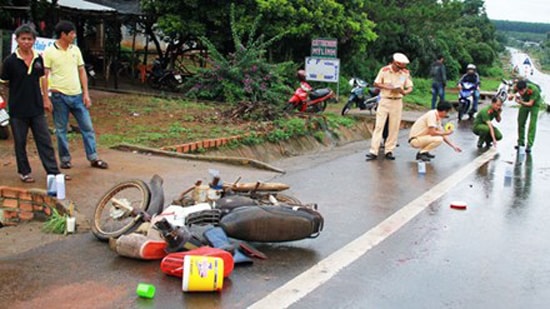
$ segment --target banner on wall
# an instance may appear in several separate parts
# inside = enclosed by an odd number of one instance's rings
[[[37,37],[33,47],[38,53],[42,54],[48,46],[52,45],[56,40],[54,39],[39,37]],[[16,34],[12,35],[11,48],[11,52],[13,53],[17,47],[17,44],[15,35]]]

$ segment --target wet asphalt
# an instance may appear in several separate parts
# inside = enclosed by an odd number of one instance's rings
[[[325,228],[318,238],[278,244],[254,244],[270,258],[264,261],[258,259],[252,266],[237,266],[220,293],[182,293],[180,279],[166,276],[160,272],[158,261],[137,261],[117,256],[89,233],[82,233],[25,252],[0,259],[0,303],[13,308],[171,308],[244,308],[259,300],[371,229],[418,197],[466,166],[487,149],[476,149],[477,137],[471,133],[471,121],[462,121],[451,138],[464,149],[459,155],[444,144],[433,153],[438,157],[428,164],[426,175],[418,175],[414,149],[407,145],[408,130],[401,131],[395,161],[379,160],[365,163],[365,154],[370,141],[355,143],[326,152],[287,159],[273,163],[287,171],[285,175],[251,170],[244,171],[246,176],[288,183],[291,187],[290,192],[306,202],[316,202],[325,219]],[[550,267],[547,262],[550,251],[550,232],[548,204],[545,197],[550,180],[550,145],[544,141],[550,140],[550,117],[546,112],[540,116],[536,141],[532,154],[520,159],[514,149],[517,109],[510,101],[505,105],[502,124],[497,124],[505,136],[498,145],[497,156],[456,184],[400,229],[291,306],[298,308],[545,308],[550,301]],[[138,298],[134,290],[139,282],[155,284],[157,291],[155,298],[150,300]],[[181,182],[176,176],[162,175],[169,179],[164,183],[169,196],[181,191]],[[173,159],[148,158],[157,168],[169,166]],[[463,211],[452,209],[448,206],[455,200],[465,201],[469,207]],[[512,169],[511,182],[505,181],[505,169]],[[204,174],[208,164],[195,166]],[[219,167],[227,174],[236,172],[231,168]],[[145,178],[150,169],[140,176]]]

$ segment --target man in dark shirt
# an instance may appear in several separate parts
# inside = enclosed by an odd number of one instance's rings
[[[60,174],[51,140],[45,115],[45,109],[51,112],[51,106],[44,106],[40,85],[40,79],[44,74],[43,58],[32,48],[36,39],[36,32],[31,25],[25,24],[16,29],[15,33],[18,49],[4,60],[0,79],[1,83],[9,88],[9,96],[8,103],[11,127],[13,134],[18,173],[22,182],[31,183],[35,181],[31,175],[31,169],[28,159],[26,149],[27,137],[29,128],[33,135],[41,162],[47,174]]]
[[[439,96],[439,102],[445,102],[445,88],[447,79],[446,72],[446,68],[444,64],[444,57],[441,55],[439,55],[432,65],[430,73],[432,78],[432,97],[431,108],[436,109],[437,99]]]

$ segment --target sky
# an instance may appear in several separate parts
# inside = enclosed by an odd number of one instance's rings
[[[505,20],[516,21],[531,22],[546,23],[550,24],[550,0],[485,0],[485,6],[487,14],[490,19]]]

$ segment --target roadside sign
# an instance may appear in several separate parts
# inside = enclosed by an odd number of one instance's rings
[[[327,38],[329,39],[319,38],[317,39],[313,39],[311,43],[311,57],[328,58],[337,58],[337,39]]]
[[[305,63],[306,79],[310,81],[331,82],[338,83],[339,79],[340,60],[336,58],[334,59],[311,57],[307,57]]]

